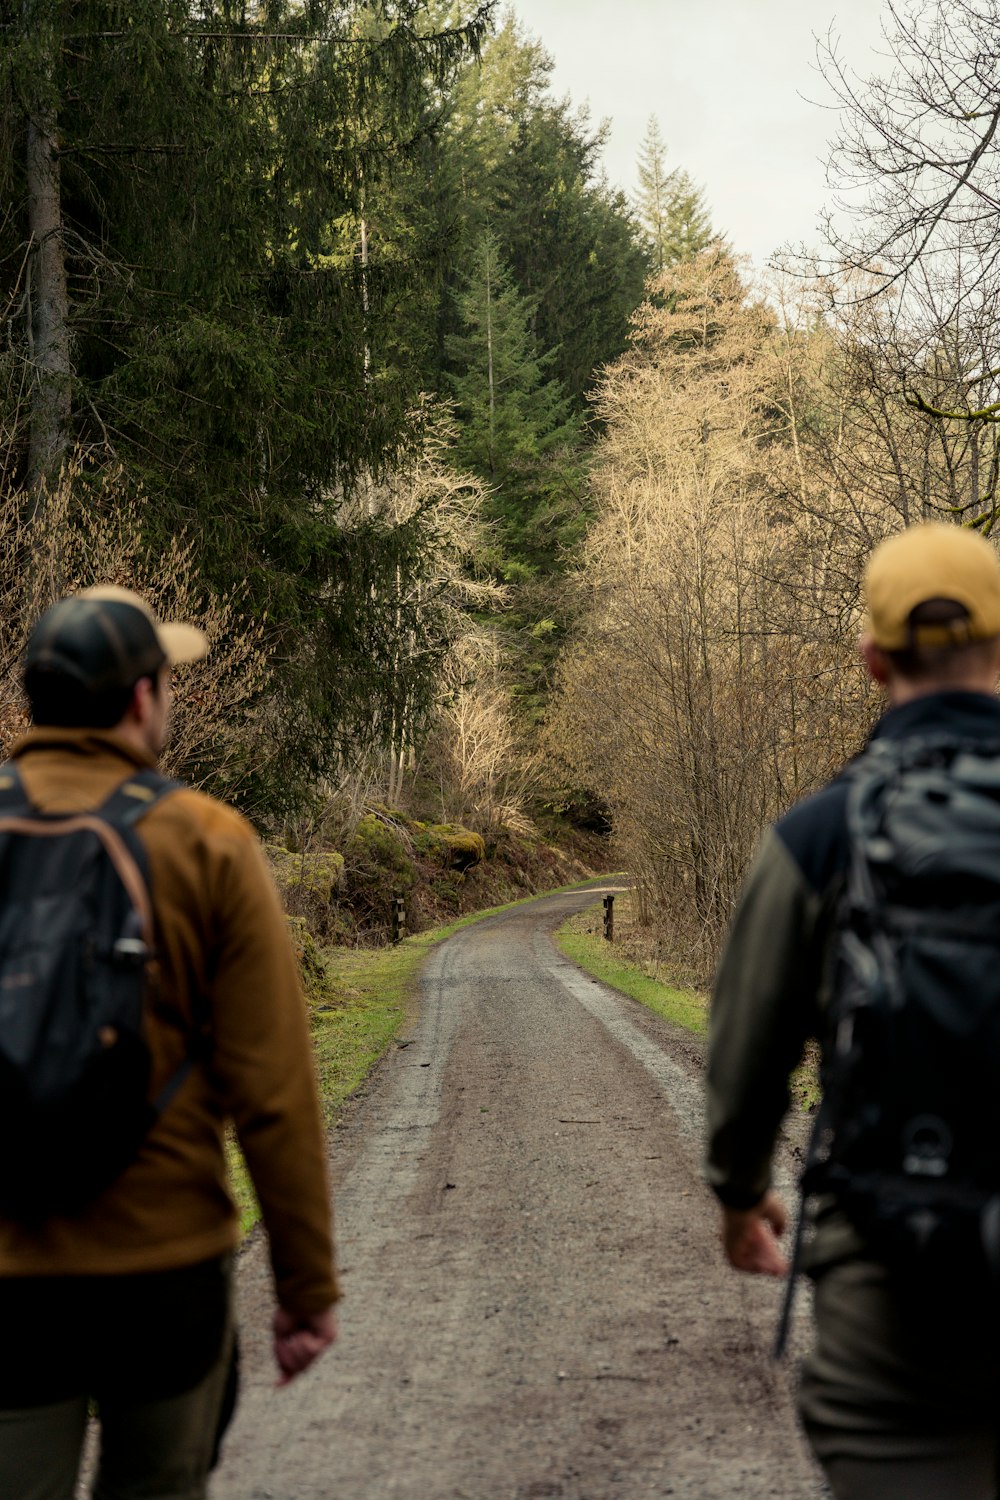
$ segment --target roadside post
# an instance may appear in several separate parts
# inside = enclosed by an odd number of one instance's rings
[[[403,896],[398,895],[393,898],[392,917],[392,943],[399,943],[406,935],[405,901]]]
[[[613,914],[614,900],[615,898],[613,894],[608,894],[603,897],[604,919],[604,937],[609,942],[613,940],[614,922]]]

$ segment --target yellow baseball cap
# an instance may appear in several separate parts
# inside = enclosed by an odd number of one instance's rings
[[[868,614],[868,628],[877,647],[890,652],[920,646],[956,646],[1000,635],[1000,557],[992,544],[978,532],[953,524],[932,522],[915,525],[887,539],[872,552],[864,574],[864,591]],[[955,601],[968,612],[965,618],[938,624],[911,625],[910,615],[917,606],[935,599]]]

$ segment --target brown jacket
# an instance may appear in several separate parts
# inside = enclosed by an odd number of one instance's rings
[[[336,1299],[324,1141],[305,1008],[287,926],[259,844],[249,824],[229,807],[193,790],[179,789],[154,806],[137,827],[148,856],[162,978],[161,995],[148,1024],[156,1093],[181,1064],[202,1016],[209,1018],[210,1060],[196,1064],[122,1176],[78,1216],[53,1219],[37,1229],[0,1219],[0,1276],[114,1274],[175,1269],[224,1253],[238,1243],[239,1226],[227,1185],[224,1151],[225,1121],[232,1118],[253,1179],[268,1235],[278,1299],[291,1312],[304,1315],[321,1311]],[[133,769],[153,762],[110,731],[34,729],[13,750],[28,794],[43,812],[88,810],[100,804]]]

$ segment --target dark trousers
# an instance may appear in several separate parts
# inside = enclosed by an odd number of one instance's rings
[[[800,1411],[806,1434],[838,1500],[996,1500],[1000,1388],[1000,1359],[996,1289],[981,1279],[949,1276],[902,1279],[875,1262],[853,1259],[828,1267],[817,1279],[815,1291],[816,1345],[804,1367],[800,1388]]]
[[[100,1422],[100,1459],[93,1495],[103,1500],[202,1500],[216,1451],[222,1415],[234,1399],[234,1337],[230,1294],[231,1266],[228,1258],[168,1272],[134,1276],[0,1279],[0,1326],[3,1330],[3,1358],[0,1362],[0,1495],[5,1500],[72,1500],[92,1407]]]

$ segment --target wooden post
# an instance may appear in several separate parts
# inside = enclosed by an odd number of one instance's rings
[[[406,935],[405,899],[400,894],[393,898],[392,917],[392,939],[394,943],[400,942]]]
[[[603,897],[604,919],[604,937],[609,942],[613,940],[614,924],[613,916],[614,894],[608,894]]]

